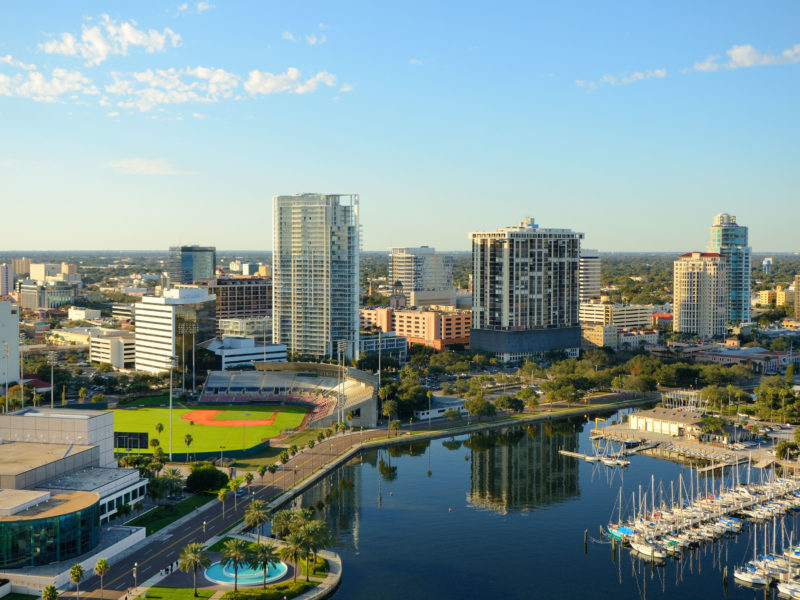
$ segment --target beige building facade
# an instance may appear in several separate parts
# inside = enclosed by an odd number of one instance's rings
[[[674,315],[673,328],[675,332],[694,334],[704,339],[725,335],[728,318],[728,306],[727,265],[720,253],[692,252],[683,255],[674,262],[674,281],[673,285],[674,305]]]

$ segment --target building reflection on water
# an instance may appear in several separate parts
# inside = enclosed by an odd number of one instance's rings
[[[471,489],[467,495],[467,501],[474,507],[502,512],[513,511],[527,511],[579,496],[578,471],[578,460],[559,454],[560,449],[576,451],[578,447],[578,433],[585,420],[571,419],[474,434],[463,445],[470,449],[471,473]]]

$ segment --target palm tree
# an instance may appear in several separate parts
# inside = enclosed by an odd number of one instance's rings
[[[164,429],[164,425],[162,423],[158,422],[155,426],[155,430],[158,436],[159,435],[160,436]]]
[[[248,565],[251,561],[249,548],[247,542],[238,538],[232,538],[224,543],[222,550],[222,556],[226,563],[232,566],[234,571],[234,591],[238,591],[238,571],[240,567]]]
[[[306,550],[306,543],[300,532],[292,532],[283,540],[284,544],[280,551],[280,556],[283,560],[292,562],[294,565],[294,571],[293,578],[296,583],[297,573],[299,569],[299,559],[302,558]]]
[[[268,520],[267,503],[262,500],[253,500],[245,511],[244,520],[247,526],[255,528],[257,533],[257,543],[260,543],[260,533],[261,525]]]
[[[280,538],[286,537],[292,531],[293,518],[294,516],[292,511],[288,509],[284,509],[275,513],[272,518],[272,532]]]
[[[234,493],[234,497],[235,509],[236,510],[238,504],[237,501],[237,493],[240,487],[242,482],[241,478],[238,477],[228,482],[229,489]]]
[[[248,470],[243,477],[245,483],[247,487],[249,493],[249,488],[252,483],[254,479],[253,473],[249,471]]]
[[[184,438],[184,443],[187,449],[187,463],[189,459],[189,448],[193,441],[193,437],[192,435],[187,433]]]
[[[331,543],[331,533],[326,523],[321,520],[312,520],[305,527],[305,533],[309,548],[313,553],[314,565],[316,568],[317,557],[318,551],[324,548]]]
[[[222,504],[222,516],[224,520],[225,514],[225,502],[229,490],[226,488],[221,488],[217,494],[217,498]]]
[[[100,591],[101,589],[100,597],[103,598],[103,585],[104,577],[108,572],[110,570],[110,566],[105,558],[100,558],[97,562],[94,568],[94,572],[100,579]]]
[[[276,562],[279,558],[274,545],[268,544],[260,544],[259,542],[253,551],[252,557],[253,563],[263,567],[263,588],[266,589],[266,583],[267,573],[270,564]]]
[[[58,589],[53,585],[51,584],[42,590],[41,600],[58,600]]]
[[[179,570],[186,572],[193,571],[193,579],[194,597],[198,597],[196,578],[198,568],[207,568],[210,564],[210,559],[208,554],[205,550],[203,544],[199,543],[190,543],[183,548],[180,554],[179,561]]]
[[[183,486],[184,481],[181,472],[178,468],[172,467],[165,470],[162,478],[168,491],[168,495],[172,495],[180,491]]]
[[[76,594],[78,598],[80,597],[79,586],[80,581],[84,578],[84,570],[80,564],[74,564],[71,568],[69,572],[69,576],[71,581],[76,584]]]
[[[85,387],[81,387],[78,393],[79,403],[83,403],[85,400],[87,393],[87,391]]]
[[[273,463],[267,467],[268,472],[269,471],[272,476],[272,486],[274,487],[275,472],[279,469],[278,468],[277,464]]]
[[[392,417],[397,411],[397,402],[393,400],[386,400],[383,404],[382,411],[382,415],[387,417],[388,422],[387,427],[387,431],[392,421]]]
[[[264,483],[264,477],[267,471],[267,466],[262,464],[263,465],[260,465],[257,471],[261,479],[262,487]]]

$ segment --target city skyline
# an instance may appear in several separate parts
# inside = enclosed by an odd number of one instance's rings
[[[445,251],[468,251],[468,232],[509,226],[531,216],[543,226],[585,232],[585,246],[605,252],[702,250],[710,217],[726,211],[748,224],[753,252],[793,252],[798,128],[792,100],[797,94],[800,38],[794,29],[800,6],[786,2],[755,9],[745,3],[675,4],[655,18],[648,7],[528,5],[509,1],[492,7],[468,3],[455,15],[448,6],[419,3],[378,7],[365,3],[294,6],[197,2],[116,6],[84,2],[67,5],[44,3],[36,12],[23,5],[4,5],[0,63],[0,172],[3,182],[4,220],[21,226],[5,230],[0,250],[152,250],[190,242],[248,251],[271,249],[271,196],[311,192],[360,194],[365,251],[429,244]]]

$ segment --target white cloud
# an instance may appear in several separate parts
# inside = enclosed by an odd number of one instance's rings
[[[8,54],[4,56],[0,56],[0,64],[6,64],[12,67],[19,68],[25,70],[36,70],[36,64],[26,64],[18,60],[13,58],[12,55]]]
[[[314,92],[321,83],[332,88],[336,83],[336,76],[325,71],[320,72],[305,81],[301,81],[301,71],[291,66],[285,73],[276,74],[254,70],[249,73],[248,78],[244,85],[245,90],[252,96],[259,95],[266,95],[278,93],[289,93],[302,94]]]
[[[90,27],[83,25],[80,40],[70,33],[62,33],[59,39],[55,39],[39,44],[39,48],[48,54],[56,54],[68,56],[83,56],[87,66],[96,66],[105,61],[109,55],[127,55],[130,47],[141,47],[148,52],[162,52],[167,46],[177,47],[181,41],[181,36],[168,27],[160,31],[153,29],[145,30],[137,28],[137,23],[133,20],[120,23],[104,14],[101,18],[101,24]]]
[[[49,78],[38,71],[29,72],[26,79],[19,76],[4,79],[0,79],[0,92],[4,95],[14,95],[42,102],[56,102],[60,100],[62,95],[67,94],[80,93],[86,95],[95,95],[99,93],[88,77],[77,71],[59,68],[53,69]]]
[[[207,118],[207,115],[195,112],[195,113],[192,114],[192,117],[196,119],[203,120]]]
[[[296,39],[294,35],[288,31],[284,31],[282,35],[282,39],[294,42]]]
[[[409,64],[416,65],[422,65],[423,63],[424,62],[418,59],[413,58],[409,60]]]
[[[189,8],[189,4],[187,3],[181,3],[177,8],[177,9],[179,13],[186,12]]]
[[[107,113],[107,116],[112,117],[116,117],[120,115],[120,113],[118,112],[111,112]]]
[[[336,82],[336,76],[324,71],[318,73],[304,82],[295,89],[293,93],[302,94],[314,92],[320,83],[321,83],[330,87],[335,86]]]
[[[169,160],[159,158],[157,159],[132,158],[130,159],[109,161],[104,167],[130,174],[141,175],[187,175],[192,173],[180,171],[174,168]]]
[[[329,27],[327,24],[320,22],[318,26],[320,28],[318,29],[324,30],[328,28]]]
[[[195,6],[196,10],[199,14],[208,10],[214,9],[215,5],[205,1],[199,1]]]
[[[306,42],[310,45],[320,45],[326,43],[326,36],[321,34],[318,38],[316,34],[313,34],[305,36]]]
[[[350,84],[345,83],[342,86],[339,90],[339,92],[343,93],[350,92],[354,89],[353,88]]]
[[[702,62],[697,62],[690,68],[684,70],[684,72],[690,71],[711,72],[722,69],[729,70],[761,66],[769,66],[787,64],[792,64],[800,62],[800,43],[788,48],[776,55],[762,52],[750,44],[734,45],[725,52],[728,58],[727,63],[719,63],[719,55],[710,55]]]
[[[592,91],[605,86],[614,86],[625,85],[649,79],[665,78],[667,74],[667,69],[654,69],[656,70],[637,71],[632,73],[616,76],[609,74],[605,74],[597,81],[575,80],[576,87]]]
[[[125,76],[117,72],[112,73],[113,83],[105,86],[105,92],[120,97],[116,105],[122,108],[135,108],[145,113],[162,105],[195,102],[216,102],[224,98],[230,98],[239,84],[239,76],[221,69],[197,66],[196,68],[147,70],[142,72],[135,72]]]

